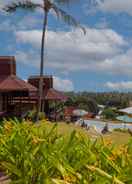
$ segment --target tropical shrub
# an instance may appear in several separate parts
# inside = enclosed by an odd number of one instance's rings
[[[102,111],[102,115],[105,119],[114,120],[115,120],[117,115],[115,111],[114,110],[110,108],[105,108],[107,109],[104,109],[103,113]]]
[[[28,111],[25,117],[25,118],[30,120],[34,122],[35,122],[37,118],[37,111],[35,110],[31,110],[33,111]],[[43,120],[45,118],[45,114],[43,112],[39,112],[38,116],[39,120]]]
[[[127,145],[122,146],[117,149],[110,142],[106,142],[102,137],[102,141],[95,140],[95,141],[89,139],[88,136],[78,133],[74,131],[69,135],[62,135],[57,132],[57,125],[53,125],[50,129],[46,121],[42,121],[41,123],[36,125],[29,122],[23,122],[20,124],[13,121],[6,121],[4,126],[0,128],[0,169],[10,176],[12,183],[17,184],[113,184],[124,184],[122,183],[131,184],[132,182],[132,141]]]

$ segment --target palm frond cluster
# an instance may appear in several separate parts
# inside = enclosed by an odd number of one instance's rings
[[[6,5],[3,9],[5,11],[10,13],[14,12],[18,9],[33,10],[34,10],[39,6],[41,5],[37,4],[36,4],[28,0],[24,0],[26,1],[19,1],[13,2],[10,4]]]
[[[81,24],[77,21],[75,21],[77,20],[70,15],[66,13],[68,12],[66,12],[60,8],[59,8],[54,4],[53,3],[52,7],[56,14],[58,19],[63,20],[64,23],[65,21],[65,23],[74,27],[77,27],[82,29],[85,35],[86,33],[86,31],[84,27],[80,25]]]
[[[52,9],[55,13],[58,19],[63,21],[67,24],[71,26],[73,26],[77,28],[81,28],[83,31],[85,35],[86,31],[84,27],[80,25],[80,23],[74,18],[66,12],[56,5],[59,4],[69,4],[70,2],[70,0],[58,0],[54,1],[46,0],[42,1],[43,5],[38,3],[35,3],[30,0],[18,0],[20,1],[15,1],[8,4],[3,8],[3,10],[9,13],[13,13],[14,12],[18,9],[31,10],[29,11],[37,10],[35,9],[40,8],[44,10],[44,11],[48,11],[48,12]]]

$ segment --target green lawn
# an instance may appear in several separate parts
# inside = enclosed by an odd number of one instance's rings
[[[64,123],[65,122],[60,122],[57,127],[58,133],[65,135],[65,134],[69,134],[74,130],[75,130],[81,134],[85,134],[87,136],[91,137],[93,139],[99,138],[100,140],[101,135],[96,132],[93,130],[89,130],[89,131],[84,128],[81,127],[73,124],[72,123],[68,124]],[[115,144],[117,145],[124,144],[128,143],[128,142],[130,138],[131,137],[129,133],[125,132],[112,131],[114,132],[107,134],[103,136],[105,140],[111,141]],[[48,123],[47,126],[51,127],[55,123]]]
[[[106,140],[112,140],[113,143],[117,145],[129,143],[128,142],[131,136],[129,135],[131,134],[124,132],[126,133],[120,132],[112,132],[111,134],[107,135],[104,136]]]

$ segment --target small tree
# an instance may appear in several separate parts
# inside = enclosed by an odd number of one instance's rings
[[[104,109],[103,113],[102,111],[102,116],[106,119],[114,120],[116,118],[116,114],[113,109],[109,108],[105,108],[107,109]]]

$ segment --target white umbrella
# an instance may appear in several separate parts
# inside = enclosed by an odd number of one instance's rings
[[[73,113],[75,116],[83,116],[87,114],[88,112],[84,110],[80,109],[76,109],[78,110],[74,110]]]
[[[128,114],[132,114],[132,107],[127,107],[129,108],[121,109],[118,111],[121,112]]]

